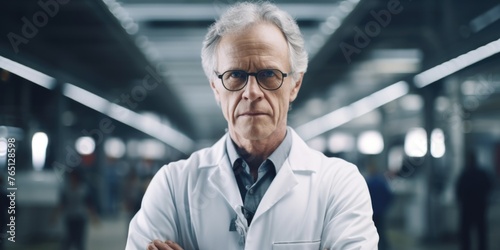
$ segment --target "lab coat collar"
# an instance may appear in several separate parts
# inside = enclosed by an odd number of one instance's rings
[[[319,161],[320,157],[313,157],[312,154],[316,154],[319,152],[315,152],[309,148],[303,140],[290,128],[292,135],[292,147],[289,156],[283,165],[263,197],[253,218],[253,224],[266,212],[284,197],[288,193],[300,182],[299,173],[306,174],[310,174],[316,171],[320,163]]]
[[[289,156],[279,171],[261,201],[254,217],[254,223],[263,214],[273,206],[300,182],[295,173],[309,173],[316,172],[316,169],[320,166],[319,157],[313,157],[310,155],[319,153],[311,150],[301,138],[296,133],[293,129],[290,129],[292,136],[292,146]],[[217,167],[209,176],[209,180],[216,188],[230,205],[236,213],[239,213],[240,207],[244,204],[238,191],[238,187],[226,153],[226,134],[209,149],[203,152],[203,156],[200,159],[200,168]]]
[[[200,158],[200,168],[214,168],[208,178],[209,182],[217,189],[234,210],[237,214],[243,204],[243,202],[240,193],[238,192],[238,188],[232,168],[229,163],[229,159],[226,153],[225,141],[228,134],[226,134],[210,148],[202,153],[203,154]]]
[[[285,162],[290,167],[292,171],[311,171],[315,172],[320,164],[317,159],[319,157],[309,157],[307,156],[314,153],[292,128],[288,128],[292,135],[292,145],[289,156]],[[212,147],[207,150],[203,152],[203,154],[200,158],[200,163],[199,167],[202,168],[220,166],[230,164],[226,152],[226,144],[225,146],[226,138],[228,136],[227,132],[223,137],[216,142]]]

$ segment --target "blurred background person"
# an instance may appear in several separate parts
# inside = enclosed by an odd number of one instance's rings
[[[123,189],[122,180],[125,179],[126,173],[124,173],[128,170],[128,166],[124,162],[119,159],[112,157],[107,157],[107,163],[105,167],[105,182],[107,194],[106,202],[105,207],[105,212],[107,216],[114,218],[118,217],[120,212],[120,206],[122,199],[122,194],[121,190]]]
[[[64,230],[64,235],[62,239],[61,246],[61,250],[67,250],[73,247],[78,250],[85,250],[87,227],[89,215],[93,223],[98,223],[97,215],[96,215],[90,191],[84,180],[82,173],[77,169],[75,169],[68,174],[66,183],[61,191],[60,198],[60,202],[58,207],[54,214],[54,221],[62,214]]]
[[[124,188],[124,204],[127,215],[127,224],[137,212],[140,209],[143,196],[152,178],[152,175],[148,176],[143,176],[141,179],[138,174],[133,170],[128,173]],[[128,223],[127,225],[127,231],[128,229]]]
[[[389,243],[387,238],[386,231],[385,223],[387,211],[389,210],[393,195],[388,183],[386,175],[382,172],[377,169],[377,165],[373,162],[370,162],[367,168],[368,172],[367,183],[371,198],[372,202],[373,214],[373,220],[377,229],[379,236],[379,241],[378,246],[379,250],[384,250],[389,249]]]
[[[488,198],[493,185],[486,172],[480,168],[474,153],[469,152],[467,156],[465,168],[458,180],[457,189],[457,199],[459,203],[460,211],[460,246],[462,250],[467,250],[471,249],[471,235],[474,231],[477,236],[477,245],[479,250],[483,250],[487,249],[488,239],[487,222],[486,218],[487,216]]]

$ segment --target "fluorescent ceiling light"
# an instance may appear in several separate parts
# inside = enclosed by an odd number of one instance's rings
[[[409,89],[408,83],[404,81],[400,81],[380,90],[357,101],[349,105],[340,108],[325,115],[311,121],[296,128],[297,133],[305,140],[308,140],[342,125],[354,119],[370,112],[408,93]]]
[[[44,168],[46,159],[46,151],[48,143],[48,135],[42,132],[37,132],[33,135],[32,140],[32,160],[33,168],[38,171],[42,170]]]
[[[107,139],[104,144],[104,150],[107,156],[113,158],[118,159],[124,156],[126,151],[126,147],[124,141],[119,138],[114,137]]]
[[[407,155],[411,157],[424,157],[427,152],[427,134],[425,130],[425,129],[418,127],[417,128],[413,128],[408,131],[405,137],[404,144],[404,150],[406,154]]]
[[[431,155],[436,158],[440,158],[443,157],[446,151],[445,138],[445,136],[443,130],[439,128],[435,128],[431,133],[431,146],[430,144],[431,151]]]
[[[339,132],[337,132],[331,134],[328,140],[328,150],[333,153],[348,152],[352,151],[354,148],[355,144],[355,140],[353,136],[351,134]]]
[[[500,4],[485,12],[484,14],[483,14],[475,18],[471,21],[469,25],[472,31],[474,32],[478,32],[483,29],[500,19]]]
[[[108,116],[116,120],[132,127],[162,141],[167,144],[186,154],[191,152],[194,143],[191,139],[180,132],[161,122],[137,113],[107,100],[95,94],[69,83],[65,83],[63,90],[63,94],[68,97],[82,104]]]
[[[403,146],[394,146],[389,149],[388,154],[388,170],[393,173],[396,173],[400,171],[403,165],[404,159],[404,150]]]
[[[139,155],[144,159],[148,159],[159,160],[165,158],[167,151],[164,145],[160,142],[156,140],[152,139],[145,139],[140,142],[139,151]]]
[[[158,121],[149,124],[151,121],[145,117],[132,111],[117,105],[95,94],[70,83],[63,84],[63,95],[86,106],[111,117],[125,124],[137,129],[166,143],[184,153],[190,153],[194,144],[191,139],[178,131]],[[56,83],[56,79],[50,76],[1,56],[0,57],[0,67],[32,82],[50,90],[54,88]]]
[[[420,71],[420,59],[412,58],[377,58],[368,61],[362,64],[362,67],[366,70],[371,70],[375,74],[397,74],[414,73]]]
[[[424,102],[423,98],[419,95],[413,94],[409,94],[411,95],[407,95],[400,99],[399,102],[402,108],[407,111],[417,111],[421,110],[424,104]]]
[[[369,60],[361,65],[365,70],[371,70],[377,74],[414,73],[420,70],[421,63],[423,56],[423,54],[421,50],[413,48],[407,49],[376,49],[369,54]]]
[[[416,75],[413,80],[418,88],[421,88],[426,86],[441,79],[450,75],[462,69],[487,58],[491,56],[500,52],[500,38],[476,49],[445,62]]]
[[[94,140],[92,137],[86,136],[81,136],[83,137],[79,137],[75,142],[75,147],[77,152],[82,155],[89,155],[93,153],[94,153],[96,145]]]
[[[181,20],[194,21],[214,20],[220,16],[230,5],[226,4],[219,4],[215,3],[209,4],[199,4],[187,3],[189,4],[162,3],[146,4],[143,3],[139,4],[122,4],[121,6],[126,9],[132,19],[138,22],[145,21],[154,21],[158,20],[175,21]],[[309,4],[311,3],[297,4],[290,3],[288,4],[276,4],[282,9],[298,20],[304,19],[311,20],[324,20],[330,15],[337,5],[333,4]]]
[[[0,68],[2,68],[27,80],[50,90],[54,88],[57,81],[52,77],[26,66],[11,60],[4,57],[0,56]]]
[[[63,87],[63,94],[71,99],[78,102],[99,112],[104,113],[107,108],[109,101],[95,94],[69,83],[65,83]]]
[[[380,132],[375,130],[371,130],[363,132],[359,136],[357,142],[357,146],[360,153],[368,155],[375,155],[379,154],[383,151],[384,147],[384,143],[383,138]]]

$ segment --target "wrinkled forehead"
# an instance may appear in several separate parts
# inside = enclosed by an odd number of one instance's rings
[[[288,57],[288,44],[283,34],[279,28],[273,24],[267,23],[258,23],[260,24],[253,25],[234,33],[229,33],[222,37],[218,47],[218,56],[260,56],[269,56]]]

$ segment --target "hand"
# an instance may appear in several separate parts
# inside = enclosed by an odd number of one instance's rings
[[[154,241],[148,244],[147,250],[183,250],[183,248],[176,243],[172,241],[168,240],[164,242],[163,242],[159,240],[154,240]]]

